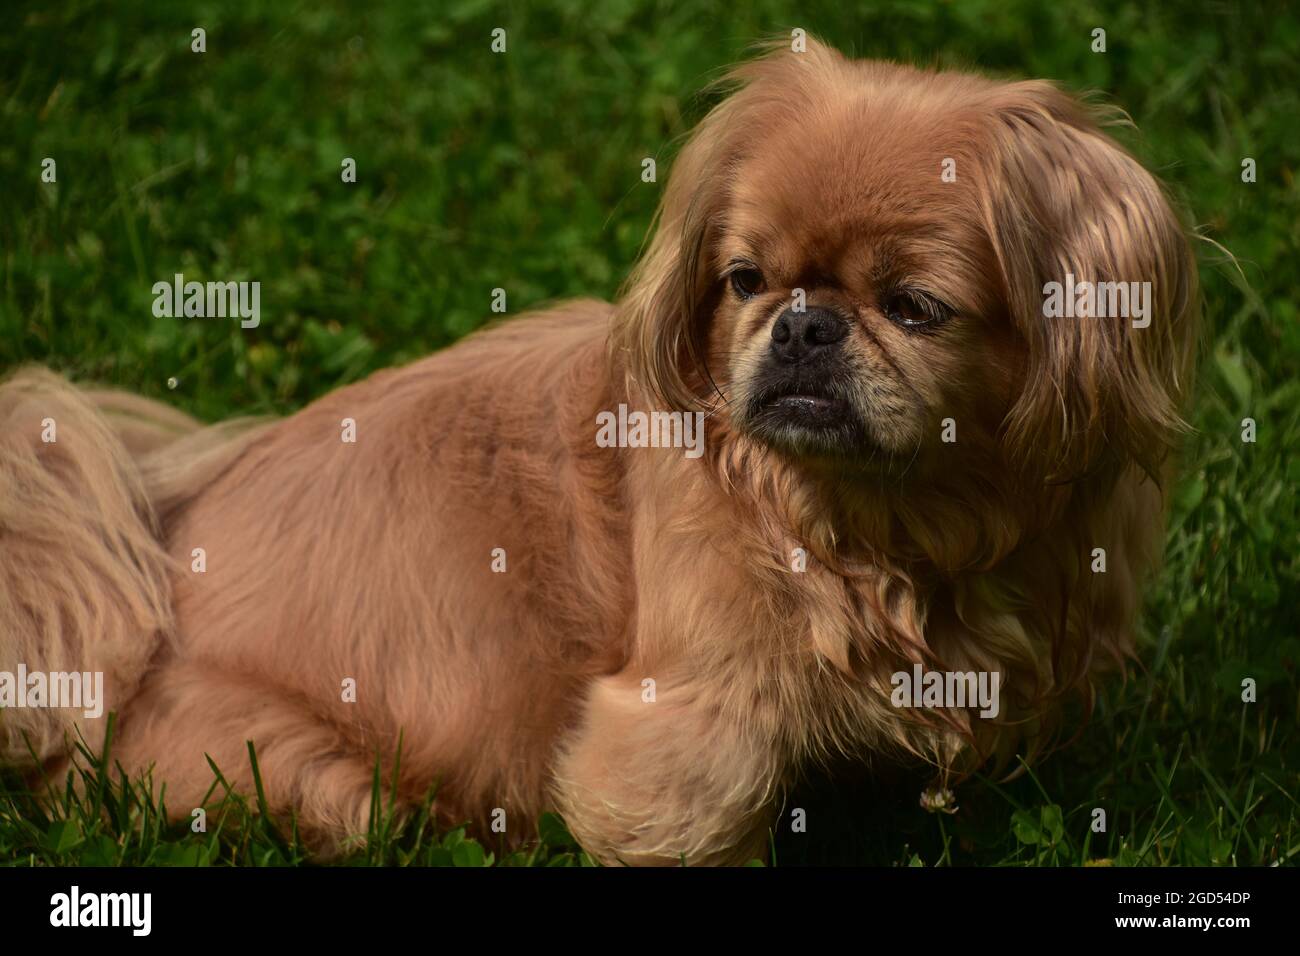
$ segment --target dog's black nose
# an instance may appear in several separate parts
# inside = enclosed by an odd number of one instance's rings
[[[771,350],[776,357],[789,362],[798,362],[839,343],[847,334],[848,326],[844,319],[828,309],[820,308],[809,308],[799,312],[790,307],[777,318],[771,329]]]

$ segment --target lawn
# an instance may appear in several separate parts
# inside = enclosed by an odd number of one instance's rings
[[[789,805],[808,809],[808,832],[774,834],[776,864],[1293,864],[1300,860],[1300,518],[1296,503],[1300,434],[1300,194],[1300,21],[1281,6],[1229,2],[1044,4],[1019,0],[829,3],[620,0],[606,3],[173,3],[71,1],[10,6],[0,45],[0,372],[31,362],[167,400],[209,421],[235,413],[291,411],[337,386],[449,344],[491,318],[492,289],[505,288],[510,314],[572,295],[613,297],[637,256],[675,148],[710,103],[697,92],[760,37],[801,27],[849,53],[1053,80],[1124,107],[1138,128],[1119,135],[1166,182],[1207,241],[1199,244],[1207,330],[1182,478],[1173,491],[1165,564],[1150,589],[1141,624],[1140,665],[1106,688],[1079,739],[1011,782],[977,779],[960,788],[955,816],[920,809],[920,778],[907,768],[839,768],[803,782]],[[275,825],[234,805],[202,835],[158,820],[158,793],[89,765],[92,787],[47,816],[12,777],[0,777],[0,863],[296,863],[302,859],[290,824]],[[381,814],[355,863],[581,863],[558,819],[546,817],[540,846],[513,855],[415,823],[399,833]],[[186,280],[260,280],[262,323],[154,317],[152,285],[182,272]],[[644,157],[660,163],[659,183],[641,181]],[[1089,829],[1094,807],[1107,808],[1106,833]],[[489,48],[496,27],[508,31],[505,54]],[[1256,681],[1257,700],[1242,703],[1242,679]],[[205,29],[206,53],[191,51],[193,29]],[[1106,29],[1106,52],[1093,52],[1092,30]],[[1256,441],[1242,441],[1242,419],[1256,422]],[[343,159],[355,160],[356,183],[342,180]],[[44,159],[55,160],[56,182],[42,182]],[[1244,159],[1254,159],[1255,182],[1243,182]]]

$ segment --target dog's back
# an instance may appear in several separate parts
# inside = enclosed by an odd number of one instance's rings
[[[0,671],[102,671],[107,698],[98,720],[69,709],[0,710],[0,764],[30,764],[24,734],[42,763],[64,755],[70,731],[97,748],[110,709],[122,718],[113,753],[132,774],[153,768],[177,814],[199,805],[213,781],[208,754],[237,789],[253,789],[245,741],[254,740],[272,809],[298,812],[304,835],[365,830],[376,754],[387,768],[401,751],[405,803],[417,802],[429,784],[441,782],[439,808],[456,819],[484,818],[495,805],[510,809],[513,837],[541,810],[555,738],[580,704],[583,676],[615,666],[627,597],[618,555],[573,552],[574,544],[626,548],[622,534],[573,534],[573,524],[618,521],[617,494],[601,486],[611,458],[594,453],[595,411],[612,400],[602,387],[608,305],[574,302],[545,316],[516,320],[418,363],[334,392],[286,420],[205,426],[163,405],[119,392],[81,391],[47,371],[24,371],[0,387]],[[47,418],[58,431],[42,440]]]

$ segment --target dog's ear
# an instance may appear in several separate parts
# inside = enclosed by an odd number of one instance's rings
[[[726,195],[725,170],[728,141],[738,106],[734,96],[715,107],[695,130],[674,163],[657,214],[652,240],[632,273],[620,301],[612,345],[621,354],[614,357],[646,394],[675,410],[691,410],[701,403],[701,379],[706,379],[705,346],[707,316],[703,310],[713,281],[710,253],[717,236]]]
[[[1135,462],[1153,477],[1184,426],[1179,413],[1189,387],[1199,307],[1195,263],[1185,231],[1157,182],[1137,161],[1100,130],[1096,113],[1046,82],[1032,81],[998,87],[985,115],[973,161],[983,215],[998,262],[1011,321],[1028,346],[1024,388],[1005,423],[1007,448],[1012,460],[1030,462],[1050,481],[1072,480],[1097,469],[1107,460]],[[1145,302],[1128,300],[1128,315],[1084,318],[1047,315],[1076,298],[1077,283],[1125,283],[1115,293],[1117,305],[1130,290],[1150,293]],[[1111,287],[1101,287],[1101,299],[1109,299]]]
[[[698,409],[714,388],[706,363],[707,314],[711,293],[720,286],[711,257],[722,229],[731,179],[765,123],[801,121],[809,102],[807,79],[838,67],[844,60],[836,51],[807,36],[802,52],[792,52],[789,37],[760,43],[761,55],[735,68],[711,87],[712,93],[729,93],[696,127],[674,163],[657,215],[652,239],[623,290],[611,342],[616,361],[645,393],[675,410]]]

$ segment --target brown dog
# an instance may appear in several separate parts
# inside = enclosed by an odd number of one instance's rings
[[[909,752],[932,761],[941,779],[1043,739],[1056,700],[1129,651],[1141,580],[1161,547],[1163,470],[1180,428],[1199,312],[1189,242],[1156,181],[1077,102],[1050,86],[850,60],[814,43],[806,52],[776,51],[734,71],[734,92],[704,119],[676,162],[651,244],[619,304],[572,303],[483,332],[440,354],[339,390],[283,421],[202,428],[172,411],[121,395],[77,392],[49,373],[20,373],[0,391],[0,669],[103,671],[108,706],[121,712],[118,759],[167,783],[170,810],[186,816],[213,784],[207,753],[237,787],[252,788],[244,742],[255,741],[272,809],[295,812],[325,852],[366,827],[375,757],[391,769],[401,737],[400,801],[415,804],[436,781],[443,819],[504,820],[516,839],[546,807],[557,807],[589,852],[626,863],[737,862],[760,853],[782,793],[800,767],[834,753]],[[72,710],[9,708],[0,713],[0,758],[57,760],[72,729],[99,740],[103,721]],[[921,670],[996,676],[1002,698],[995,708],[899,690],[898,676]],[[1066,311],[1052,314],[1051,284],[1063,284]]]

